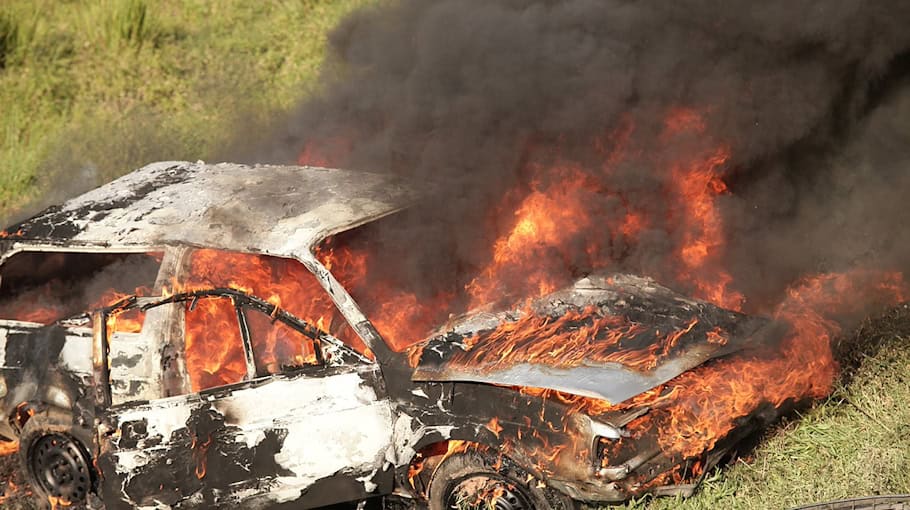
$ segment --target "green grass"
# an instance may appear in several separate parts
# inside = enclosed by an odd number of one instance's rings
[[[323,57],[326,33],[343,15],[371,0],[210,0],[4,0],[0,5],[0,210],[6,218],[51,188],[92,187],[150,161],[162,159],[206,159],[224,146],[237,125],[259,122],[273,112],[287,109],[312,89]]]

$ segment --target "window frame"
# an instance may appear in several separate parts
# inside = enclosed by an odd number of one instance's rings
[[[281,316],[281,308],[276,305],[269,304],[272,308],[271,312],[262,308],[256,303],[239,303],[235,301],[235,305],[241,330],[241,336],[244,342],[244,348],[250,356],[247,361],[252,364],[252,377],[248,380],[253,380],[287,374],[292,374],[316,367],[323,368],[327,366],[323,347],[323,337],[328,334],[319,330],[319,335],[312,335],[309,330],[294,322],[289,321]],[[271,318],[271,323],[280,322],[314,343],[314,350],[316,358],[316,363],[303,365],[281,370],[275,373],[265,373],[260,375],[256,367],[257,356],[254,348],[252,334],[246,314],[248,309],[255,313],[261,313]],[[250,367],[248,363],[248,372]]]
[[[211,288],[175,294],[167,297],[144,297],[130,296],[108,307],[92,312],[94,389],[96,404],[105,409],[117,408],[136,404],[131,402],[112,404],[110,372],[110,333],[107,323],[109,317],[137,309],[144,312],[162,306],[180,304],[193,308],[199,299],[216,298],[228,298],[232,300],[238,320],[248,375],[241,381],[162,398],[172,398],[176,396],[198,395],[218,391],[235,385],[268,378],[292,375],[302,371],[323,370],[330,368],[325,356],[325,344],[330,344],[336,349],[341,348],[356,359],[368,363],[372,362],[341,342],[309,323],[293,315],[279,306],[232,288]],[[257,375],[251,337],[243,310],[245,306],[274,317],[301,334],[314,341],[318,364],[307,365],[262,376]]]

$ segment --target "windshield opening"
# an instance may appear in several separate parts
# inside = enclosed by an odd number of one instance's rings
[[[425,339],[434,331],[445,324],[457,314],[466,312],[470,301],[464,290],[470,282],[471,269],[457,262],[457,247],[450,237],[440,238],[431,227],[424,227],[420,219],[428,213],[420,208],[404,211],[328,238],[314,249],[314,254],[346,289],[391,349],[400,352]]]

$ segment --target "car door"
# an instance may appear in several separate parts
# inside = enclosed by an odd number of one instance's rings
[[[195,508],[260,508],[291,505],[295,508],[310,508],[390,491],[392,471],[385,458],[391,443],[392,410],[383,389],[378,366],[311,327],[268,305],[236,294],[195,296],[185,309],[186,337],[191,393],[106,407],[100,413],[98,465],[103,475],[103,495],[108,508],[158,507]],[[200,361],[188,356],[192,348],[218,341],[223,347]]]

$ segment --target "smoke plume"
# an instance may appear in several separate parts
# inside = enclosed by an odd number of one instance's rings
[[[432,183],[439,192],[431,207],[379,235],[391,267],[407,277],[439,278],[439,274],[469,273],[489,260],[491,243],[512,221],[502,202],[531,192],[533,179],[565,179],[565,173],[534,174],[539,166],[569,166],[597,176],[602,186],[583,198],[605,225],[631,210],[646,212],[649,222],[632,243],[614,239],[608,248],[613,268],[645,272],[673,283],[665,258],[680,246],[680,211],[661,198],[680,182],[672,167],[677,162],[720,146],[727,150],[720,175],[730,191],[719,198],[725,243],[713,253],[714,263],[730,271],[747,304],[774,303],[786,287],[802,275],[823,270],[844,270],[858,265],[909,270],[910,242],[901,224],[902,196],[909,192],[907,126],[910,97],[903,86],[908,64],[910,5],[903,2],[750,1],[452,0],[435,2],[405,1],[353,14],[332,32],[321,92],[283,120],[260,147],[244,147],[244,159],[323,164],[399,174],[412,181]],[[545,260],[572,275],[587,271],[586,260]],[[493,216],[496,229],[486,228]]]

